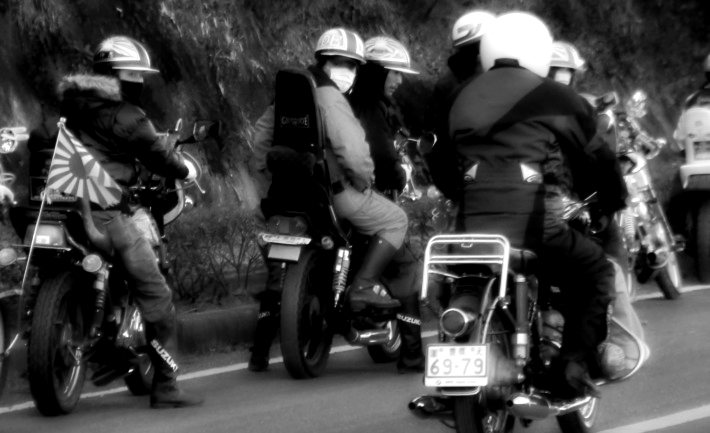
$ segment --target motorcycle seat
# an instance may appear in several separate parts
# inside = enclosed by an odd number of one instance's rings
[[[533,273],[535,268],[535,263],[537,260],[537,256],[533,251],[524,249],[512,248],[511,246],[509,257],[509,269],[515,272],[527,275]]]

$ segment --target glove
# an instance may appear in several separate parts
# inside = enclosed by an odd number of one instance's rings
[[[192,181],[196,180],[197,176],[197,169],[194,164],[190,161],[189,160],[185,160],[183,161],[188,170],[188,174],[185,179],[187,181]]]

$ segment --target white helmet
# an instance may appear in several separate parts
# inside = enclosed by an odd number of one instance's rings
[[[412,69],[411,64],[410,57],[405,47],[398,41],[390,37],[378,36],[369,39],[365,41],[365,61],[378,64],[387,69],[393,70],[410,74],[419,74],[419,72]]]
[[[548,28],[538,17],[526,12],[511,12],[498,17],[483,36],[481,42],[481,63],[484,71],[490,70],[498,59],[505,59],[516,60],[520,66],[527,69],[541,77],[546,77],[549,70],[552,54],[552,37]]]
[[[318,40],[315,52],[316,56],[342,56],[355,59],[361,64],[365,64],[364,53],[364,44],[360,36],[355,32],[341,28],[334,28],[328,30],[322,34]]]
[[[455,23],[452,30],[452,41],[454,47],[461,47],[479,41],[491,24],[495,19],[495,15],[486,11],[472,11],[460,17]]]
[[[565,68],[576,70],[584,70],[586,63],[577,50],[572,44],[561,41],[553,41],[552,55],[550,67]]]

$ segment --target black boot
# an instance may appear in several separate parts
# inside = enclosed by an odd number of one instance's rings
[[[182,391],[177,384],[178,366],[174,358],[176,351],[176,340],[175,313],[173,308],[171,314],[156,323],[146,323],[146,336],[149,342],[149,355],[155,369],[150,404],[151,408],[175,408],[201,405],[204,401],[201,397],[191,396]]]
[[[368,306],[385,309],[396,308],[401,305],[398,301],[387,296],[380,295],[384,289],[379,282],[380,276],[394,255],[398,251],[395,247],[380,237],[375,235],[370,240],[366,254],[360,267],[352,282],[348,295],[351,311],[361,311]]]
[[[248,366],[250,371],[259,372],[267,370],[269,363],[269,354],[270,348],[279,328],[280,293],[270,290],[266,290],[260,296],[260,310],[257,322],[254,338],[254,343],[251,349],[251,355]]]
[[[396,316],[398,320],[398,324],[402,341],[402,345],[397,366],[399,374],[410,373],[420,373],[424,371],[424,365],[425,361],[422,348],[421,329],[421,320],[418,296],[416,293],[405,298],[400,299],[402,306]]]

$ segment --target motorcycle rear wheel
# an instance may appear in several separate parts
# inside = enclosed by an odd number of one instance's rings
[[[33,313],[28,346],[28,372],[30,388],[37,409],[45,416],[53,416],[70,413],[75,407],[80,397],[87,370],[85,361],[82,357],[82,350],[86,337],[88,328],[82,305],[82,296],[75,277],[72,273],[63,272],[45,279],[40,288]]]
[[[332,291],[330,290],[332,262],[329,255],[306,249],[297,264],[287,264],[281,303],[281,334],[280,343],[285,367],[292,377],[298,379],[317,377],[323,373],[329,356],[333,334],[326,321],[327,312],[332,304]]]
[[[9,321],[3,304],[0,301],[0,399],[2,396],[9,367],[9,359],[7,359],[2,356],[10,342]]]
[[[697,276],[701,283],[710,283],[710,201],[706,201],[699,207],[695,222],[695,232],[696,254],[695,260]]]
[[[396,361],[399,357],[402,341],[398,325],[396,320],[389,321],[384,325],[390,328],[392,337],[387,343],[380,345],[367,346],[368,352],[372,360],[376,363],[388,363]]]
[[[577,411],[556,417],[558,424],[562,433],[591,433],[599,410],[599,399],[593,398],[590,402]]]

